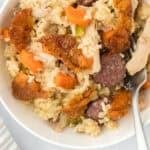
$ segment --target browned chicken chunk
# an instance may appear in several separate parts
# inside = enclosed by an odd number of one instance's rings
[[[28,82],[28,76],[25,74],[21,72],[20,73],[19,72],[13,81],[12,84],[12,92],[15,98],[17,98],[17,99],[26,101],[28,100],[32,100],[36,98],[48,98],[48,94],[49,95],[47,91],[41,90],[40,87],[39,83],[34,82],[36,81]]]
[[[117,53],[122,52],[126,50],[130,47],[130,40],[129,38],[131,33],[132,23],[132,7],[131,0],[114,0],[114,4],[115,8],[119,11],[119,16],[118,21],[116,25],[116,28],[105,32],[102,35],[102,39],[106,47],[113,53]]]
[[[128,105],[132,103],[132,96],[131,92],[124,89],[120,89],[119,92],[118,90],[114,96],[113,95],[111,107],[108,112],[108,117],[113,120],[117,120],[124,116],[128,113]]]
[[[42,43],[43,47],[43,51],[49,54],[54,56],[58,59],[62,61],[68,68],[76,72],[78,72],[85,69],[91,69],[93,62],[93,58],[86,58],[82,53],[81,49],[78,49],[77,46],[78,45],[76,39],[73,37],[69,35],[49,35],[45,36],[39,40]]]
[[[72,99],[68,102],[69,103],[65,105],[62,111],[68,115],[69,117],[73,118],[77,118],[81,116],[81,114],[82,116],[84,112],[87,107],[87,106],[92,100],[96,95],[96,91],[92,88],[89,88],[88,90],[81,94],[77,95]]]
[[[34,22],[32,16],[32,9],[26,9],[19,11],[14,17],[11,23],[10,27],[9,31],[10,29],[10,38],[12,43],[14,44],[18,51],[19,51],[26,48],[28,44],[29,44],[31,39],[30,34],[30,33],[32,30]]]
[[[79,5],[88,6],[92,6],[92,4],[97,0],[77,0],[77,2]]]

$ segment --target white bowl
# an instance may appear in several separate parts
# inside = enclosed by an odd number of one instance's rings
[[[34,136],[38,137],[38,138],[51,144],[53,144],[59,147],[62,147],[72,149],[89,149],[89,150],[93,149],[97,149],[117,144],[122,141],[134,135],[134,129],[132,115],[131,111],[124,119],[123,117],[119,123],[119,128],[115,130],[107,130],[109,129],[103,130],[102,134],[98,137],[92,137],[80,134],[75,133],[72,129],[68,129],[61,133],[54,132],[49,126],[47,122],[42,121],[35,113],[30,110],[32,109],[27,106],[26,106],[19,101],[15,100],[11,94],[11,88],[9,76],[7,70],[5,66],[5,61],[3,56],[4,46],[1,42],[0,47],[0,98],[1,102],[3,105],[7,110],[12,118],[17,121],[19,125],[20,125]],[[12,15],[12,11],[17,2],[17,0],[6,0],[1,10],[0,11],[0,30],[8,25],[10,21],[10,19]],[[150,123],[150,108],[148,108],[142,112],[142,118],[145,125]],[[147,96],[150,96],[149,92]]]

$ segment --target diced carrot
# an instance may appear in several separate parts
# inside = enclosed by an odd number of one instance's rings
[[[150,89],[150,81],[147,80],[143,86],[142,88],[143,90]]]
[[[86,11],[84,9],[77,7],[79,8],[75,8],[71,6],[68,6],[66,9],[66,14],[68,21],[72,23],[77,25],[86,26],[91,23],[91,19],[84,19],[85,15],[86,15]]]
[[[19,72],[13,80],[12,83],[12,92],[16,99],[27,101],[34,100],[32,99],[42,98],[46,99],[50,96],[49,95],[48,91],[43,90],[41,87],[40,83],[37,82],[33,80],[34,81],[29,82],[29,78],[28,75],[24,74],[23,72]]]
[[[27,68],[34,73],[36,73],[41,70],[43,69],[43,63],[41,61],[37,60],[35,60],[35,58],[33,57],[35,57],[33,53],[26,50],[22,50],[19,56],[19,59],[20,63],[21,63]]]
[[[5,28],[7,29],[2,30],[1,34],[2,38],[2,40],[6,41],[4,42],[9,42],[10,40],[10,36],[9,29]]]
[[[77,82],[77,79],[76,78],[62,72],[58,72],[56,76],[54,78],[54,84],[55,82],[56,86],[61,87],[67,89],[72,89],[76,86]]]

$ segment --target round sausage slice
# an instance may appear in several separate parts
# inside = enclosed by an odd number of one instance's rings
[[[77,3],[80,5],[86,6],[90,6],[97,0],[77,0]]]
[[[85,113],[85,115],[89,118],[93,119],[97,121],[99,120],[99,113],[101,112],[105,112],[103,111],[102,102],[105,106],[106,105],[111,103],[111,99],[109,98],[105,98],[106,101],[104,103],[104,99],[98,98],[100,99],[98,99],[91,103]]]
[[[93,75],[94,79],[95,82],[100,84],[104,87],[109,87],[109,88],[114,86],[120,83],[124,78],[126,73],[125,66],[125,62],[123,58],[118,54],[105,54],[101,56],[101,64],[102,68],[100,72],[96,73]]]

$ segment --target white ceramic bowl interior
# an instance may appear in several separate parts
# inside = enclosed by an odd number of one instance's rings
[[[90,149],[88,150],[95,149],[105,147],[116,144],[128,138],[133,135],[134,131],[133,125],[132,114],[131,112],[124,118],[119,122],[119,128],[115,130],[112,130],[104,129],[99,137],[92,137],[80,134],[75,133],[72,129],[68,129],[61,133],[54,132],[49,126],[47,122],[43,121],[33,112],[31,108],[23,104],[19,101],[15,100],[11,94],[11,90],[10,79],[7,70],[5,66],[5,61],[3,55],[4,50],[4,46],[1,42],[0,45],[0,97],[1,101],[4,106],[8,111],[13,119],[17,121],[20,125],[33,135],[39,138],[44,141],[48,142],[51,144],[55,144],[55,145],[71,149]],[[10,21],[10,19],[12,15],[12,11],[14,7],[17,3],[17,0],[6,0],[5,3],[0,12],[0,30],[8,25]],[[142,117],[145,124],[148,124],[150,121],[150,108],[148,108],[142,112]]]

